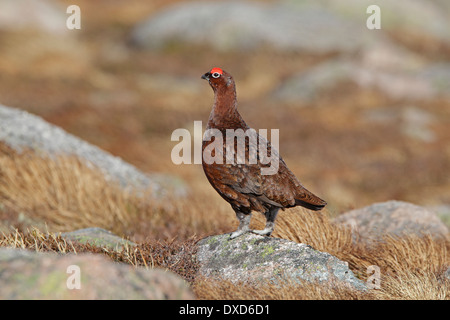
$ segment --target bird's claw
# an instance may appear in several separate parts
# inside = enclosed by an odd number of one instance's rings
[[[234,232],[231,232],[229,240],[234,239],[246,233],[251,233],[263,236],[270,236],[273,231],[273,229],[271,228],[266,228],[262,230],[243,229],[239,229]]]
[[[262,230],[251,230],[252,233],[263,236],[270,236],[273,231],[273,229],[272,228],[268,229],[270,228],[266,228]]]
[[[234,232],[232,232],[229,239],[234,239],[246,233],[251,232],[254,230],[246,229],[239,229]]]

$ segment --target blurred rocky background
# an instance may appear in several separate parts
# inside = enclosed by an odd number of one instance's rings
[[[391,199],[410,201],[420,205],[433,206],[444,215],[449,212],[450,168],[450,8],[448,1],[433,0],[383,1],[150,1],[76,1],[81,10],[81,30],[66,29],[67,8],[73,1],[0,0],[0,101],[3,105],[29,111],[149,173],[166,173],[183,178],[188,184],[209,187],[199,165],[173,165],[169,154],[175,143],[170,140],[172,130],[179,128],[192,129],[194,120],[207,120],[212,100],[211,89],[199,77],[213,66],[219,66],[234,74],[237,84],[240,111],[253,128],[280,129],[280,150],[290,167],[311,190],[328,200],[330,211],[337,212]],[[381,30],[370,30],[366,27],[367,7],[375,3],[381,8]],[[210,197],[218,197],[211,188]]]

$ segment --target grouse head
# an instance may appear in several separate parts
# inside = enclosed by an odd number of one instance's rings
[[[231,75],[225,71],[220,68],[214,67],[216,68],[213,68],[208,72],[204,74],[201,78],[207,80],[212,88],[215,92],[222,89],[226,89],[224,90],[230,89],[234,90],[235,86],[234,81]]]

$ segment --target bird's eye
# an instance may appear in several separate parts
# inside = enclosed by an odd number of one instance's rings
[[[214,72],[213,74],[212,72],[212,77],[215,78],[219,78],[220,77],[220,73],[216,72]]]

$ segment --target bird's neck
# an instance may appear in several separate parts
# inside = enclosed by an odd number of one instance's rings
[[[246,128],[247,126],[237,110],[237,106],[236,91],[234,86],[223,89],[219,89],[215,91],[214,103],[213,107],[208,123],[208,128],[228,129],[239,128]]]

